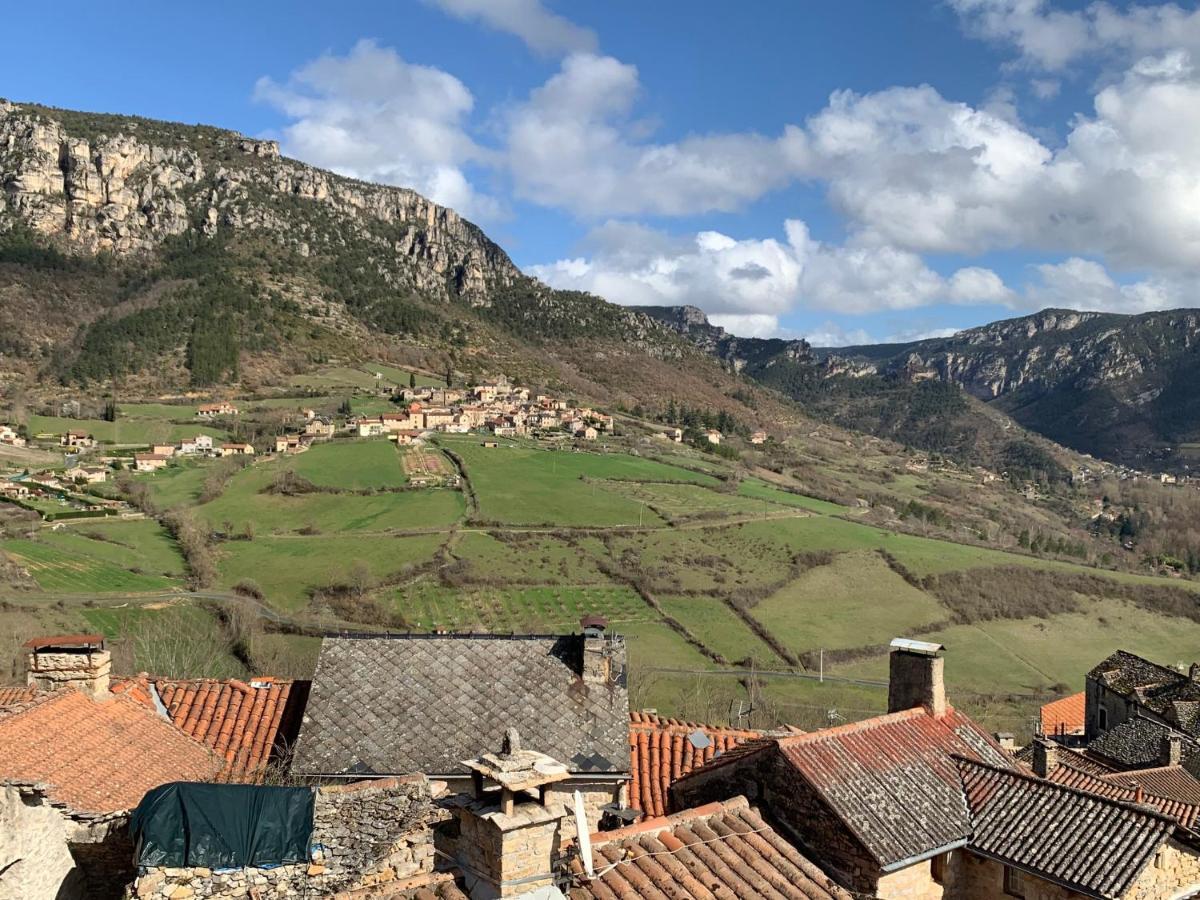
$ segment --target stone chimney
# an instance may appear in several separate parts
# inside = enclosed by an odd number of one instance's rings
[[[616,674],[613,670],[613,640],[605,634],[609,622],[603,617],[596,615],[588,615],[581,619],[583,639],[581,674],[585,683],[594,684],[606,684],[615,679]]]
[[[474,793],[454,810],[460,828],[455,855],[465,876],[471,900],[515,897],[554,885],[553,868],[560,849],[560,822],[568,813],[560,803],[548,802],[548,786],[569,779],[567,767],[548,756],[521,748],[517,729],[508,729],[500,753],[487,753],[463,764],[472,771]]]
[[[941,655],[944,647],[939,644],[897,638],[891,644],[888,707],[889,714],[921,706],[935,717],[942,717],[947,710],[944,680],[944,660]]]
[[[1015,737],[1012,733],[1004,732],[995,732],[994,738],[1002,750],[1011,753],[1015,753],[1017,749]]]
[[[1034,739],[1032,766],[1035,775],[1046,779],[1058,765],[1057,755],[1058,747],[1054,742],[1044,737]]]
[[[1160,739],[1159,762],[1160,766],[1179,766],[1182,761],[1182,739],[1180,735],[1165,730]]]
[[[27,684],[42,690],[53,690],[64,687],[74,687],[96,698],[108,695],[110,682],[111,654],[105,647],[103,635],[97,634],[77,634],[33,638],[25,643],[27,675]]]
[[[1194,682],[1200,681],[1200,662],[1193,662],[1189,667],[1188,674],[1189,678]]]

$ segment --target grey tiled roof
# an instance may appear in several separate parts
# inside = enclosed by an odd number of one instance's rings
[[[1172,835],[1194,845],[1195,835],[1177,827],[1172,819],[1149,810],[1074,789],[1011,770],[993,767],[973,760],[957,760],[971,816],[971,849],[1057,882],[1087,896],[1099,898],[1122,898],[1159,848]]]
[[[629,771],[629,724],[624,648],[618,644],[613,669],[619,675],[607,684],[587,683],[580,677],[583,636],[437,636],[342,637],[324,638],[291,769],[301,775],[426,773],[439,775],[468,774],[461,761],[500,748],[506,727],[517,727],[523,747],[555,757],[576,773],[616,774]]]
[[[1135,717],[1113,727],[1088,744],[1088,753],[1111,761],[1121,768],[1147,768],[1159,765],[1163,736],[1176,732],[1161,724],[1142,717]],[[1193,738],[1180,734],[1182,741],[1182,754],[1185,761],[1196,755],[1200,748]]]
[[[1089,677],[1152,711],[1181,730],[1196,735],[1200,714],[1200,684],[1189,676],[1174,669],[1156,664],[1126,651],[1117,651],[1090,671]]]

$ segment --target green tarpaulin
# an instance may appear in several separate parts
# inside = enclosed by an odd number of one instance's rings
[[[132,815],[130,826],[136,849],[136,863],[140,866],[231,868],[263,867],[308,860],[313,821],[314,791],[308,788],[178,782],[161,786],[147,793]]]

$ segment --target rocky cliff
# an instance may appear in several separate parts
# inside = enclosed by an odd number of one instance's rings
[[[211,235],[222,227],[244,233],[260,233],[304,256],[353,243],[394,259],[399,280],[422,294],[445,296],[452,292],[476,304],[486,304],[493,293],[523,278],[508,256],[476,226],[410,190],[357,182],[280,157],[278,144],[211,128],[192,128],[130,117],[89,115],[0,101],[0,223],[6,215],[73,250],[127,255],[152,250],[169,237],[195,231]]]

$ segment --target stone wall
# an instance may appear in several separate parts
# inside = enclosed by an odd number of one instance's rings
[[[2,785],[0,789],[0,900],[103,900],[120,897],[133,872],[132,849],[124,815],[97,820],[74,819],[61,807],[51,803],[40,789],[28,786]]]
[[[946,887],[933,879],[930,860],[925,860],[883,876],[877,882],[876,895],[880,900],[940,900],[946,895]]]
[[[563,822],[563,839],[568,840],[575,838],[574,811],[574,791],[579,790],[583,795],[586,816],[591,833],[597,832],[604,805],[616,802],[624,805],[627,799],[628,782],[624,780],[606,779],[587,780],[580,778],[573,778],[569,781],[551,785],[547,790],[547,802],[556,802],[564,806],[569,815]],[[474,789],[471,777],[456,777],[445,780],[451,794],[472,794]]]
[[[446,851],[460,863],[470,895],[474,898],[499,898],[514,897],[553,883],[552,868],[561,848],[559,828],[563,810],[553,804],[548,808],[536,802],[525,802],[516,806],[511,815],[505,815],[498,808],[482,802],[464,798],[464,802],[454,811],[459,829],[455,842],[446,844]]]
[[[1125,900],[1149,900],[1153,898],[1170,898],[1191,895],[1200,889],[1200,857],[1194,849],[1169,841],[1141,874],[1133,886],[1125,895]]]
[[[134,895],[143,898],[242,898],[254,896],[293,897],[329,896],[335,892],[384,885],[432,873],[434,864],[433,828],[446,817],[433,803],[430,785],[423,776],[410,776],[317,788],[310,860],[268,869],[250,868],[214,871],[206,868],[151,868],[135,881]]]

